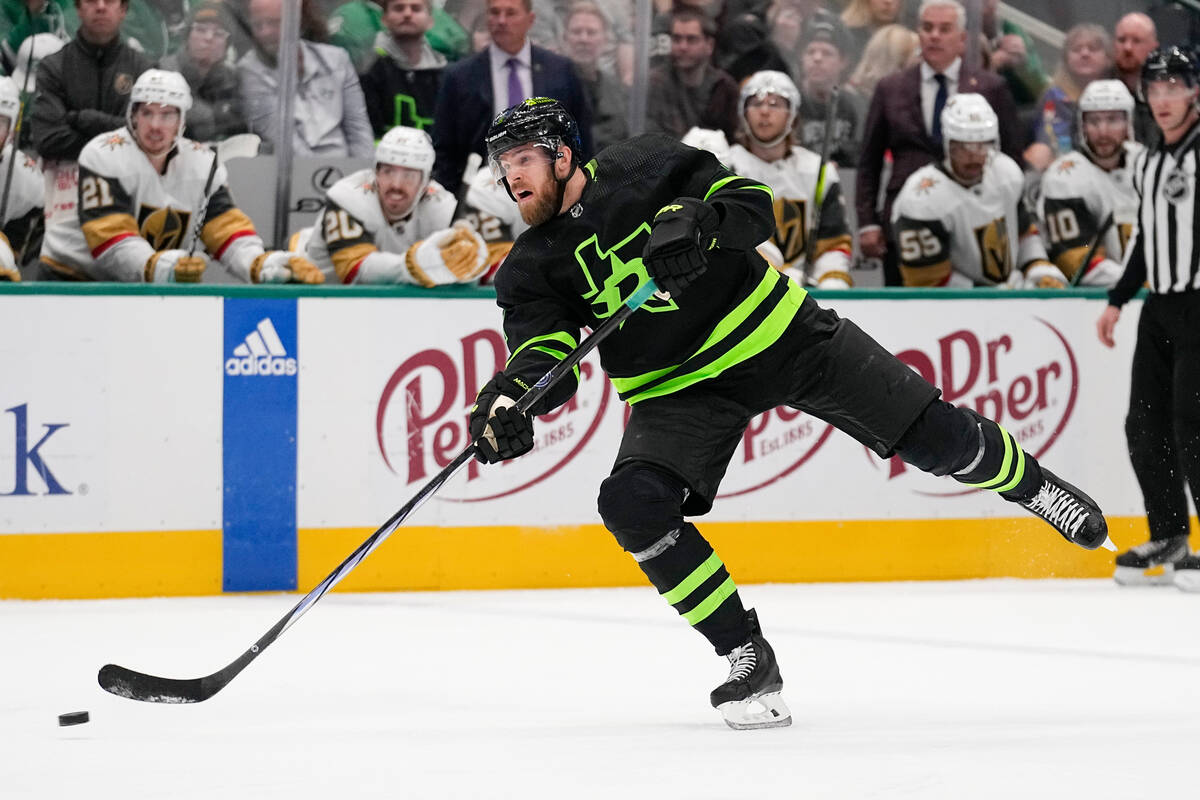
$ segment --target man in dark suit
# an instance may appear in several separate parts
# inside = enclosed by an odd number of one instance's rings
[[[454,193],[460,185],[467,158],[471,152],[485,154],[484,137],[493,117],[501,111],[530,97],[545,96],[559,100],[576,119],[580,130],[584,160],[592,155],[592,112],[576,70],[569,59],[530,44],[527,34],[534,22],[531,0],[487,0],[487,23],[491,41],[487,49],[446,69],[437,98],[432,135],[436,156],[433,176],[442,186]]]
[[[907,178],[920,167],[944,157],[939,118],[948,96],[961,92],[982,94],[998,116],[1001,150],[1021,164],[1022,141],[1015,103],[1005,81],[995,74],[967,66],[961,59],[966,46],[965,11],[957,0],[927,0],[922,4],[918,29],[922,61],[916,65],[887,76],[877,84],[866,118],[856,189],[860,252],[867,258],[883,258],[887,285],[900,285],[901,280],[888,229],[892,204]],[[876,210],[885,154],[890,149],[893,169],[885,190],[883,211]]]

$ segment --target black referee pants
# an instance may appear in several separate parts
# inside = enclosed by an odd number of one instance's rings
[[[1126,433],[1131,462],[1143,494],[1151,538],[1157,540],[1189,533],[1189,523],[1185,482],[1190,487],[1194,500],[1200,493],[1200,290],[1176,294],[1151,294],[1144,305],[1139,322],[1137,341],[1132,364],[1132,380],[1129,411],[1126,420]]]

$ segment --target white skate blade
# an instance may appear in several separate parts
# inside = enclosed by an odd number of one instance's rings
[[[1117,566],[1114,573],[1114,579],[1117,584],[1123,586],[1166,586],[1176,582],[1173,565],[1167,564],[1145,569]]]
[[[1106,535],[1106,540],[1101,546],[1105,549],[1113,552],[1117,552],[1117,548],[1111,537]]]
[[[1174,585],[1181,590],[1187,592],[1200,592],[1200,570],[1192,569],[1174,570]]]
[[[739,701],[730,701],[722,704],[717,707],[729,727],[736,730],[748,730],[789,726],[792,722],[790,711],[781,696],[781,692],[769,692]]]

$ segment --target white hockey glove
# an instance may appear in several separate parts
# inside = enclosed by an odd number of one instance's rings
[[[186,283],[199,283],[207,265],[207,259],[201,255],[193,255],[182,249],[172,249],[154,252],[147,260],[144,271],[145,281],[159,283],[169,282]]]
[[[320,284],[324,282],[324,276],[316,265],[304,256],[288,251],[267,251],[256,257],[251,265],[250,274],[252,283],[289,283]]]
[[[478,278],[488,265],[488,248],[482,238],[466,222],[459,222],[452,227],[434,233],[410,247],[406,254],[407,265],[410,273],[418,284],[427,287],[443,284],[468,282]]]
[[[830,289],[848,289],[853,287],[853,283],[850,273],[850,256],[843,250],[835,248],[826,251],[816,258],[810,269],[811,278],[819,288]]]
[[[1081,265],[1080,269],[1086,269],[1085,273],[1079,281],[1078,285],[1110,288],[1117,282],[1123,273],[1121,264],[1109,258],[1103,258],[1088,270],[1085,265]]]
[[[1054,265],[1048,262],[1035,262],[1025,270],[1025,289],[1057,289],[1066,288],[1068,283],[1062,272]]]
[[[719,130],[705,129],[693,126],[684,136],[681,140],[683,144],[712,153],[723,163],[727,163],[730,149],[723,132]]]

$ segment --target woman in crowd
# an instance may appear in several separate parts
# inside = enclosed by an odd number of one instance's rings
[[[1029,146],[1024,154],[1027,164],[1036,171],[1042,171],[1056,158],[1074,149],[1077,101],[1083,90],[1091,81],[1109,76],[1113,67],[1112,42],[1105,29],[1095,23],[1081,23],[1069,29],[1065,38],[1062,59],[1049,87],[1044,92],[1039,103],[1041,112],[1036,119]]]

